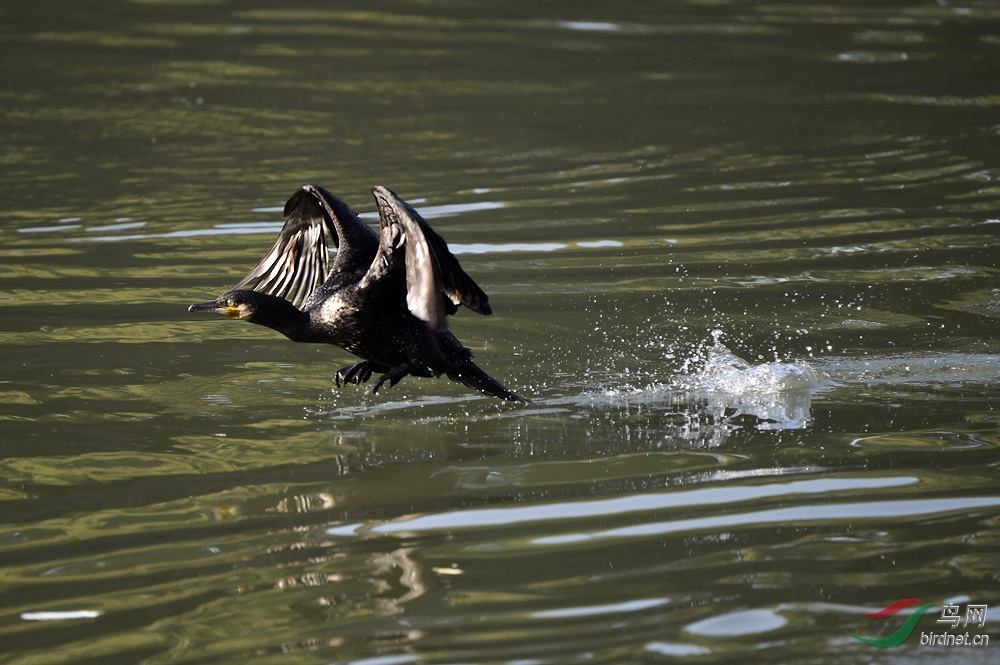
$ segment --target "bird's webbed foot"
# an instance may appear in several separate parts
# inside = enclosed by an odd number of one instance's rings
[[[365,360],[353,365],[342,368],[336,372],[334,379],[337,386],[345,385],[349,383],[361,384],[368,381],[374,372],[387,372],[390,368],[371,361]]]
[[[376,393],[383,383],[388,380],[390,388],[394,386],[403,378],[408,375],[427,377],[435,376],[434,372],[428,368],[419,365],[409,364],[403,364],[390,369],[383,374],[374,385],[373,392]]]

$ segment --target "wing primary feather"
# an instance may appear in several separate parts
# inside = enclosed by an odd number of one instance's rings
[[[247,274],[234,288],[246,288],[283,298],[301,307],[327,277],[329,256],[326,235],[330,232],[335,243],[339,243],[336,225],[330,217],[333,213],[317,187],[307,185],[296,192],[287,202],[285,208],[285,222],[275,243],[256,267]]]
[[[413,314],[427,323],[430,328],[444,331],[447,327],[446,317],[460,304],[483,314],[491,313],[487,295],[463,270],[445,242],[409,204],[385,187],[376,187],[372,190],[378,205],[380,220],[383,230],[379,253],[383,260],[374,262],[367,278],[376,279],[383,273],[398,271],[405,273],[407,306]],[[394,251],[387,239],[398,235],[405,239],[405,252]],[[376,269],[384,263],[384,268]]]

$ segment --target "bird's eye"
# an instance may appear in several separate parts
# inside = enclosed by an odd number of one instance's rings
[[[231,298],[227,298],[226,301],[226,306],[229,307],[234,307],[235,303],[233,299]]]

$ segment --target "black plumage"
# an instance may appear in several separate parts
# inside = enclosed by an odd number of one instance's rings
[[[289,199],[284,208],[285,223],[272,249],[234,288],[210,302],[191,305],[189,311],[212,311],[272,328],[296,342],[330,343],[360,357],[363,361],[339,370],[335,376],[336,383],[364,383],[375,373],[383,374],[374,384],[375,392],[387,380],[391,386],[407,375],[429,377],[443,374],[480,392],[511,401],[527,401],[485,373],[472,360],[472,353],[448,330],[447,317],[462,305],[481,314],[492,314],[487,295],[464,271],[446,243],[409,204],[385,187],[373,187],[380,220],[379,234],[363,222],[348,205],[321,187],[305,184]],[[338,248],[330,266],[328,237]]]

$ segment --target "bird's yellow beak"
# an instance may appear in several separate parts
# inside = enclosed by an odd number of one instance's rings
[[[210,302],[193,304],[188,307],[188,312],[214,312],[232,318],[242,318],[239,306],[224,306],[215,301]]]

